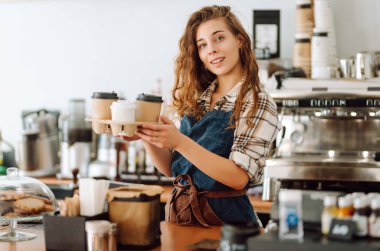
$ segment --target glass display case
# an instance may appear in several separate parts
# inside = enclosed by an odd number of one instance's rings
[[[18,221],[26,222],[29,221],[40,221],[43,215],[48,214],[53,215],[58,209],[57,203],[53,192],[44,184],[36,179],[19,175],[19,169],[17,168],[11,167],[7,169],[7,175],[0,177],[0,220],[9,222],[10,231],[0,234],[0,241],[20,241],[32,239],[36,237],[34,234],[22,232],[16,230]]]

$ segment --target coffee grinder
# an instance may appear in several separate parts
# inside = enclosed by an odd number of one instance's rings
[[[61,154],[61,170],[58,176],[61,178],[73,178],[73,172],[79,172],[80,177],[88,177],[88,166],[94,156],[91,124],[85,121],[85,99],[71,99],[69,102],[69,114],[65,115],[60,118],[60,125],[62,133]]]

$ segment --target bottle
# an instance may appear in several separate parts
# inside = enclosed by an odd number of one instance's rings
[[[366,214],[367,201],[365,197],[358,197],[354,199],[354,214],[352,218],[356,225],[355,235],[361,237],[367,236],[368,234],[368,217]]]
[[[110,226],[108,240],[108,251],[117,251],[117,224],[115,223],[111,223]]]
[[[128,163],[127,174],[131,175],[135,175],[136,173],[136,142],[132,142],[134,141],[130,142],[129,141],[128,148]]]
[[[348,196],[342,196],[344,197],[339,197],[338,202],[338,215],[337,215],[339,219],[343,219],[350,218],[353,214],[352,198]]]
[[[6,168],[7,167],[3,166],[4,161],[2,160],[4,160],[3,155],[3,153],[0,147],[0,175],[6,175]],[[0,132],[0,145],[2,144],[1,131]]]
[[[369,236],[372,237],[376,238],[380,238],[380,200],[379,198],[375,198],[371,200],[371,215],[369,219]]]
[[[280,239],[297,239],[299,240],[303,238],[303,234],[302,207],[302,195],[301,191],[297,190],[281,190],[279,196],[279,203],[280,209],[279,213],[280,217],[279,235]]]
[[[321,220],[321,233],[327,235],[329,231],[332,219],[337,217],[338,213],[338,209],[336,205],[337,201],[337,198],[334,196],[326,196],[324,199],[324,209],[322,213]]]
[[[0,151],[0,166],[4,165],[3,164],[3,154],[1,150]],[[1,145],[1,140],[0,143]]]
[[[145,156],[145,164],[146,168],[145,169],[147,174],[152,175],[156,174],[155,173],[155,168],[153,163],[151,159],[147,153]]]
[[[0,129],[0,166],[3,166],[4,168],[11,167],[17,167],[17,165],[15,157],[15,150],[13,146],[2,137],[2,133]]]
[[[3,166],[3,155],[1,150],[0,153],[0,175],[6,175],[6,167]]]

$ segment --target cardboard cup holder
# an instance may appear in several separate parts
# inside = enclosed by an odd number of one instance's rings
[[[144,123],[151,123],[156,124],[160,122],[135,122],[127,123],[119,122],[111,120],[105,120],[99,119],[87,118],[86,121],[90,121],[92,123],[92,127],[93,131],[97,134],[111,134],[114,136],[126,136],[131,137],[135,134],[138,125],[142,125]]]

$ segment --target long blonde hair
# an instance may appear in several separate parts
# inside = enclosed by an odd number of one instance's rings
[[[246,95],[253,90],[253,95],[254,105],[248,113],[251,118],[257,110],[258,106],[258,94],[261,90],[261,87],[258,74],[258,65],[257,65],[249,36],[235,15],[230,11],[230,7],[213,5],[201,9],[191,15],[187,23],[184,33],[179,41],[180,52],[176,59],[175,76],[175,84],[172,92],[173,100],[173,104],[177,109],[178,113],[181,117],[184,115],[193,115],[196,119],[200,119],[202,115],[202,110],[197,104],[197,99],[217,76],[204,68],[202,62],[199,57],[196,42],[196,31],[201,24],[207,21],[217,18],[222,18],[226,23],[229,30],[236,36],[240,35],[243,39],[243,45],[240,51],[240,58],[242,65],[245,70],[245,80],[240,89],[231,118],[231,126],[235,126],[234,121],[238,121]],[[253,121],[248,119],[248,126],[253,126]]]

